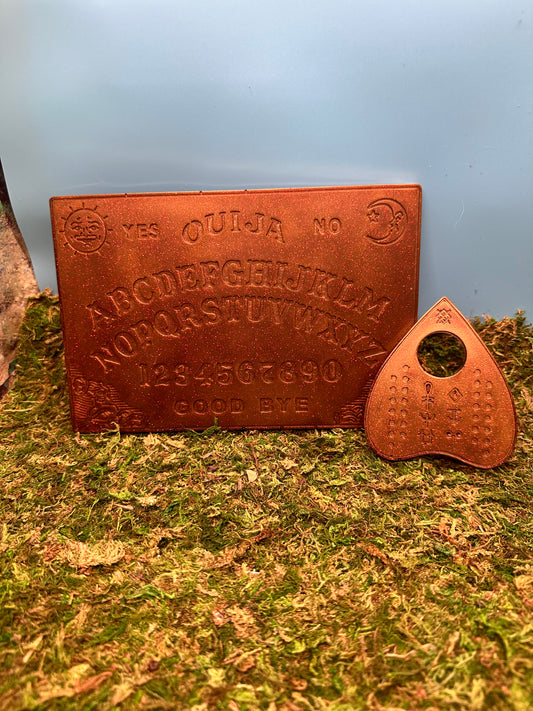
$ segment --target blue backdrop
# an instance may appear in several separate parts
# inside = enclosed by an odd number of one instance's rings
[[[53,195],[109,192],[418,182],[423,188],[420,313],[445,294],[468,315],[487,313],[500,317],[522,307],[533,313],[531,198],[533,194],[533,42],[531,4],[512,0],[451,0],[435,3],[406,0],[262,0],[2,0],[0,7],[0,151],[16,215],[31,252],[41,287],[56,285],[47,199]]]

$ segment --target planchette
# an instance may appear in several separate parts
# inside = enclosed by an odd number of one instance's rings
[[[446,455],[480,468],[492,468],[505,462],[513,451],[517,427],[516,413],[511,392],[498,365],[476,332],[450,300],[445,297],[439,301],[417,322],[386,359],[377,376],[367,402],[365,413],[365,429],[372,448],[381,456],[390,460],[400,460],[428,454]],[[458,372],[448,377],[438,377],[425,371],[419,362],[417,352],[419,345],[424,338],[435,333],[453,334],[462,342],[466,351],[466,359]]]

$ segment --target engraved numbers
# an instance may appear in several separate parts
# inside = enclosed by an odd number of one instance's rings
[[[233,371],[231,363],[217,363],[215,368],[215,372],[216,382],[220,385],[228,385],[232,384],[233,380]]]
[[[245,361],[239,364],[236,370],[237,380],[241,383],[245,385],[249,385],[254,381],[255,377],[255,370],[253,364],[249,361]]]
[[[178,364],[173,368],[174,380],[175,384],[180,386],[184,386],[188,385],[189,381],[189,367],[184,364]]]
[[[253,384],[270,385],[280,382],[286,385],[309,385],[319,382],[334,384],[343,378],[343,367],[339,361],[332,359],[320,363],[311,359],[304,360],[284,361],[280,363],[265,361],[253,361],[247,360],[235,363],[225,362],[190,364],[182,363],[174,364],[158,363],[151,365],[143,363],[139,364],[140,385],[144,388],[152,387],[159,388],[198,386],[202,387],[240,385],[248,386]]]

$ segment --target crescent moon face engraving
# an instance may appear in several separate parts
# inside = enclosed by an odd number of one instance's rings
[[[367,218],[366,237],[375,243],[380,244],[391,244],[399,240],[404,233],[407,225],[407,213],[404,207],[398,201],[388,198],[383,198],[372,202],[367,209]]]

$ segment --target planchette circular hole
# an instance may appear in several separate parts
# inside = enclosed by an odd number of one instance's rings
[[[449,377],[454,375],[462,369],[466,360],[466,349],[462,340],[453,334],[442,332],[435,332],[425,337],[419,344],[417,351],[418,360],[423,370],[427,373],[436,377]]]

